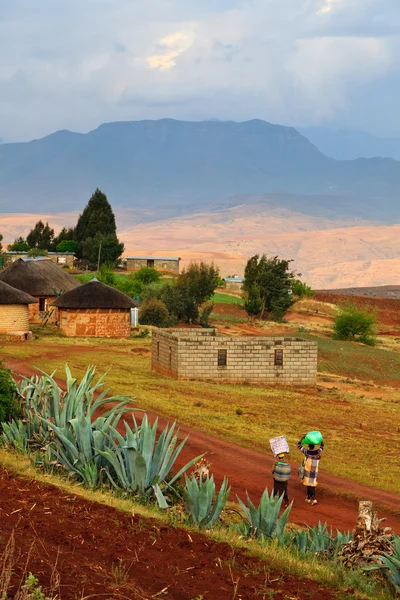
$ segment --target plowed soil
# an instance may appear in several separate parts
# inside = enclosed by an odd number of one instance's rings
[[[15,536],[16,549],[12,592],[7,597],[14,598],[18,580],[24,577],[24,568],[35,574],[46,591],[52,588],[52,593],[65,600],[87,597],[99,597],[109,599],[140,599],[193,600],[200,598],[214,600],[270,598],[277,600],[289,599],[304,600],[312,597],[332,600],[340,596],[336,592],[305,579],[300,579],[271,569],[264,563],[242,551],[234,550],[226,543],[217,543],[201,535],[163,525],[154,520],[135,517],[106,506],[86,501],[74,495],[68,495],[56,488],[30,480],[17,478],[14,473],[0,469],[0,508],[1,554],[12,532]]]
[[[336,294],[325,292],[318,292],[314,297],[318,301],[339,305],[339,306],[350,302],[361,308],[365,308],[377,311],[377,318],[380,325],[388,326],[394,329],[400,328],[400,299],[382,298],[373,298],[365,296],[351,296],[351,297],[341,294]]]

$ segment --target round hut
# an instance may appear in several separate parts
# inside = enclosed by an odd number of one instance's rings
[[[61,332],[70,337],[106,337],[125,338],[129,337],[131,331],[130,322],[130,309],[138,306],[130,297],[114,288],[100,282],[96,278],[63,295],[55,300],[51,305],[58,308],[59,316],[59,327]]]
[[[27,338],[29,333],[29,306],[38,303],[36,299],[26,293],[12,287],[4,282],[0,281],[0,334],[8,334],[19,335],[23,338]]]
[[[78,281],[70,274],[65,271],[51,260],[46,258],[39,259],[23,258],[17,260],[0,273],[0,280],[28,294],[37,300],[37,303],[29,305],[29,323],[34,324],[52,323],[56,322],[58,317],[56,309],[50,309],[50,304],[55,300],[58,295],[74,289],[80,285]]]

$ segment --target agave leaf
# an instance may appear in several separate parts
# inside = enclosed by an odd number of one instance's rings
[[[152,487],[152,488],[155,494],[158,504],[161,509],[166,509],[168,508],[168,504],[158,484],[153,486]]]

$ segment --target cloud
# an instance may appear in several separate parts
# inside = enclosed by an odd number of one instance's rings
[[[189,0],[149,0],[145,3],[124,0],[0,0],[0,137],[9,140],[29,139],[63,128],[86,131],[105,121],[169,117],[194,120],[210,118],[242,120],[255,117],[292,125],[336,124],[341,127],[359,128],[382,134],[400,135],[400,113],[384,92],[388,89],[395,99],[400,94],[400,80],[397,66],[400,41],[400,0],[226,0],[194,2]]]

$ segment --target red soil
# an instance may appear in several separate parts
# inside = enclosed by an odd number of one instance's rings
[[[319,503],[312,507],[304,502],[305,495],[303,486],[294,473],[291,479],[289,489],[290,496],[294,503],[290,518],[293,523],[314,525],[321,521],[341,530],[348,530],[354,527],[357,515],[357,500],[372,500],[379,508],[379,516],[387,518],[387,525],[393,528],[396,533],[400,534],[400,495],[380,490],[345,479],[324,473],[322,460],[317,493]],[[190,435],[177,464],[178,468],[194,457],[207,452],[207,458],[212,464],[212,470],[218,483],[227,475],[232,488],[231,500],[237,494],[243,499],[247,489],[254,503],[258,501],[266,486],[270,487],[272,480],[271,471],[273,459],[269,453],[265,454],[255,449],[245,448],[185,426],[179,425],[181,436]],[[8,364],[14,372],[29,377],[37,371],[24,362],[7,359]],[[163,417],[159,419],[159,429],[164,428],[169,419]],[[157,418],[155,414],[147,412],[151,422]],[[293,459],[294,470],[299,461]],[[59,379],[58,383],[62,388],[63,382]],[[140,413],[136,413],[136,417],[140,420]]]
[[[50,590],[65,600],[93,597],[112,599],[149,600],[154,597],[169,600],[188,600],[204,596],[214,600],[248,599],[272,597],[277,600],[292,598],[303,600],[318,596],[328,600],[338,598],[339,594],[314,582],[269,569],[265,564],[243,551],[233,550],[227,543],[217,543],[202,535],[164,525],[154,520],[131,516],[100,504],[88,502],[74,495],[67,495],[57,488],[31,480],[17,478],[14,473],[0,469],[0,491],[1,536],[3,546],[13,531],[15,536],[17,563],[14,568],[13,589],[8,598],[14,598],[18,580],[24,577],[24,568],[33,573],[46,591]],[[123,567],[122,578],[116,581],[115,573],[118,566]],[[233,595],[237,581],[237,596]],[[59,585],[52,585],[59,577]]]
[[[330,303],[335,304],[340,306],[349,302],[356,305],[361,308],[371,309],[377,311],[377,318],[380,325],[388,326],[394,329],[398,326],[400,329],[400,299],[378,298],[374,298],[362,296],[347,296],[340,294],[335,294],[324,292],[319,292],[313,297],[317,300]]]

